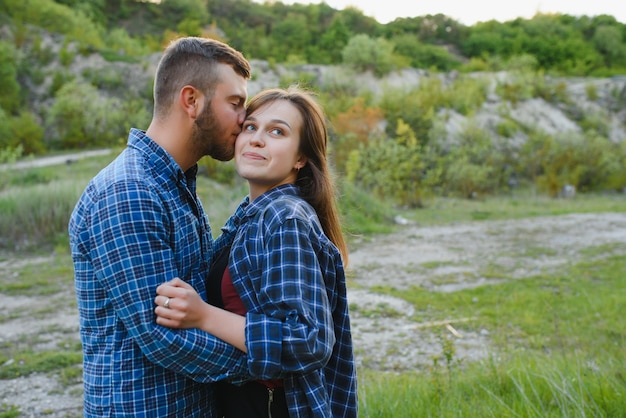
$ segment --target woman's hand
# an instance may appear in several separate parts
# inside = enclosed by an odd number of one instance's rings
[[[198,294],[193,287],[182,280],[178,278],[174,279],[157,287],[157,295],[155,299],[156,309],[155,307],[156,321],[157,324],[172,328],[202,328],[202,324],[203,320],[208,318],[208,314],[207,310],[209,306]]]
[[[176,278],[159,286],[155,300],[156,323],[160,325],[172,328],[197,328],[205,331],[229,343],[242,351],[247,352],[245,340],[245,327],[246,321],[245,317],[224,310],[208,304],[197,293],[194,288],[179,278]]]

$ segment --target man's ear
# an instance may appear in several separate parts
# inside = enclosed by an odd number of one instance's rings
[[[189,85],[186,85],[181,88],[179,95],[179,104],[182,110],[191,118],[195,120],[200,112],[201,103],[201,94],[196,88]]]

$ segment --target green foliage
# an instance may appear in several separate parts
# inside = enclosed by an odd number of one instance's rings
[[[514,106],[519,102],[532,98],[534,93],[533,85],[531,81],[535,78],[532,73],[525,72],[510,75],[507,79],[499,82],[496,87],[496,93],[502,97],[502,99],[511,102]]]
[[[511,22],[500,23],[495,21],[480,23],[470,28],[469,35],[462,43],[462,49],[469,57],[482,57],[486,55],[495,55],[507,58],[512,56],[525,54],[534,56],[539,68],[548,70],[552,69],[568,74],[588,74],[600,66],[600,55],[594,48],[583,36],[579,29],[558,15],[545,15],[539,14],[528,20],[517,19]]]
[[[85,47],[101,48],[103,45],[99,32],[98,25],[93,23],[80,7],[73,10],[71,7],[49,0],[28,0],[30,1],[14,2],[9,1],[5,2],[6,10],[7,13],[16,23],[31,24],[47,30],[53,33],[57,33],[65,35]]]
[[[17,159],[21,157],[23,153],[21,146],[18,146],[14,148],[8,147],[0,147],[0,164],[10,164],[14,163]],[[0,191],[3,186],[0,182]]]
[[[5,403],[1,403],[3,404],[0,404],[0,418],[17,418],[21,416],[21,414],[20,409],[16,406]]]
[[[497,134],[503,137],[508,138],[512,138],[513,136],[520,128],[519,124],[509,116],[497,124],[496,129]]]
[[[585,90],[587,95],[587,98],[592,101],[594,101],[598,99],[598,91],[597,86],[591,83],[590,83],[585,86]]]
[[[408,34],[391,39],[395,45],[394,52],[399,55],[407,57],[409,66],[416,68],[434,69],[440,71],[449,71],[459,67],[461,63],[458,59],[452,56],[444,47],[423,43],[414,36]]]
[[[449,193],[466,197],[496,192],[503,181],[498,171],[503,165],[501,160],[503,156],[494,145],[490,135],[475,125],[470,121],[462,132],[458,143],[451,145],[441,160],[443,175],[443,188]]]
[[[160,5],[160,9],[163,15],[167,16],[171,22],[180,22],[194,20],[198,22],[198,24],[204,24],[208,22],[209,18],[206,2],[206,0],[161,0]]]
[[[592,41],[596,49],[604,57],[604,64],[608,67],[619,67],[624,68],[626,65],[626,46],[624,43],[624,36],[618,25],[602,25],[597,27],[593,36]]]
[[[393,44],[382,38],[371,38],[367,35],[362,34],[352,37],[342,51],[343,63],[351,66],[360,71],[372,71],[375,75],[380,76],[387,74],[393,69],[391,65],[393,52]]]
[[[121,72],[113,67],[109,66],[109,67],[94,69],[88,69],[84,70],[82,76],[94,86],[98,89],[108,91],[114,91],[125,88],[125,81]]]
[[[289,65],[281,75],[281,85],[297,81],[320,90],[324,105],[335,129],[331,126],[331,154],[339,174],[344,175],[349,152],[385,131],[376,147],[395,143],[401,119],[421,142],[421,170],[431,175],[428,190],[464,195],[469,189],[493,192],[506,185],[505,178],[511,174],[526,184],[538,183],[540,190],[555,194],[564,183],[575,183],[580,191],[622,188],[625,174],[614,167],[624,166],[624,145],[608,145],[606,138],[614,138],[614,121],[626,104],[626,88],[617,83],[608,96],[599,83],[587,85],[587,97],[608,111],[581,111],[569,95],[567,84],[553,75],[623,74],[626,67],[626,26],[609,16],[581,17],[539,14],[531,19],[517,19],[507,22],[484,22],[468,27],[444,15],[399,19],[383,26],[354,8],[335,10],[325,3],[288,5],[278,2],[261,3],[249,0],[171,0],[156,2],[85,0],[31,0],[24,2],[5,2],[5,32],[0,48],[0,148],[21,145],[24,153],[41,153],[47,149],[104,146],[122,143],[130,126],[145,127],[150,119],[151,83],[139,87],[137,97],[129,100],[123,72],[105,67],[75,75],[76,55],[97,52],[109,61],[144,62],[148,72],[148,51],[161,51],[164,41],[182,33],[208,35],[227,41],[250,57]],[[575,150],[566,140],[531,131],[508,116],[496,123],[496,132],[500,137],[516,139],[485,152],[478,132],[466,133],[469,138],[454,154],[430,141],[446,141],[443,115],[456,112],[468,118],[485,103],[492,78],[464,71],[504,71],[495,92],[512,104],[538,97],[560,106],[582,129],[588,139]],[[401,90],[384,86],[381,94],[366,91],[352,71],[371,71],[378,76],[408,65],[436,71],[462,70],[420,77],[419,85]],[[309,63],[337,64],[349,63],[315,75],[298,65]],[[232,168],[206,167],[220,181],[233,181]],[[32,96],[31,87],[49,88],[47,94]],[[360,98],[364,100],[362,116],[352,111]],[[400,160],[395,176],[409,176]],[[62,47],[58,54],[48,44],[50,38]],[[357,164],[366,155],[354,154],[352,164]],[[393,194],[393,198],[405,202],[409,198]],[[393,148],[385,159],[401,152]],[[350,114],[351,124],[339,117]],[[585,151],[590,156],[586,162],[580,155]],[[520,145],[528,134],[528,144]]]
[[[10,126],[10,116],[6,114],[6,113],[0,106],[0,150],[7,148],[12,140],[12,134]]]
[[[54,103],[49,111],[46,123],[47,128],[56,134],[51,138],[60,148],[85,148],[101,146],[108,147],[114,144],[118,144],[126,138],[130,126],[144,126],[149,117],[142,102],[136,101],[121,102],[119,99],[102,97],[96,89],[91,85],[79,82],[71,82],[64,85],[58,92]]]
[[[342,56],[341,52],[350,40],[350,31],[343,20],[340,15],[336,15],[333,19],[328,29],[322,32],[319,47],[315,50],[311,50],[311,61],[323,64],[330,64],[342,62]]]
[[[422,161],[422,147],[408,125],[399,120],[396,136],[394,140],[383,138],[374,139],[351,153],[347,165],[347,180],[357,186],[370,191],[379,198],[391,198],[398,205],[413,207],[421,207],[427,192],[428,178],[424,172],[425,165]]]
[[[434,107],[432,101],[426,102],[430,99],[419,94],[415,91],[403,91],[390,89],[385,91],[380,101],[380,106],[384,111],[387,122],[386,132],[388,136],[393,136],[397,127],[398,120],[401,120],[409,125],[416,137],[420,139],[423,143],[427,143],[429,137],[429,133],[433,125]]]
[[[281,75],[279,83],[281,87],[285,88],[291,85],[297,84],[304,88],[317,90],[318,86],[317,85],[318,81],[316,75],[310,73],[304,72],[300,72],[296,74],[284,73],[286,74]],[[289,57],[295,61],[299,59],[294,56]],[[294,62],[294,64],[302,64],[302,62]]]
[[[9,136],[4,140],[0,137],[0,147],[18,148],[22,150],[25,155],[36,154],[42,154],[47,150],[44,141],[44,131],[36,117],[33,113],[24,111],[14,117],[10,118],[7,122],[9,129]]]
[[[482,77],[471,77],[460,75],[454,79],[453,82],[442,91],[441,106],[447,108],[453,109],[463,115],[469,115],[484,104],[487,98],[488,85],[489,80]]]
[[[75,76],[65,70],[59,70],[54,72],[52,76],[52,80],[49,91],[50,96],[55,96],[58,92],[64,85],[69,83],[75,80]]]
[[[533,132],[526,143],[521,149],[519,162],[520,170],[527,177],[532,179],[542,191],[546,192],[551,196],[558,196],[564,185],[568,184],[575,186],[578,191],[593,191],[609,189],[619,189],[626,186],[625,182],[626,177],[623,173],[626,149],[623,144],[616,144],[603,137],[591,132],[587,136],[577,135],[564,135],[555,137],[539,133]]]
[[[150,52],[148,47],[142,43],[140,39],[132,38],[124,28],[113,28],[104,35],[104,41],[107,47],[108,48],[101,52],[107,61],[114,61],[135,62]]]
[[[17,80],[17,51],[12,45],[0,40],[0,108],[9,113],[15,112],[20,105],[20,86]]]
[[[59,52],[59,58],[60,62],[64,67],[68,67],[71,64],[75,57],[75,52],[70,49],[69,44],[66,40],[62,46]]]

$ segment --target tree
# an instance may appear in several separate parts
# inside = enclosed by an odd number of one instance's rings
[[[60,88],[49,111],[46,123],[47,130],[54,133],[53,140],[62,148],[85,148],[115,144],[126,136],[129,126],[142,126],[146,118],[144,108],[132,101],[128,101],[121,103],[119,99],[102,97],[101,93],[91,85],[76,81],[72,81]]]
[[[593,36],[593,42],[597,50],[604,58],[604,62],[607,67],[614,67],[622,65],[626,65],[626,45],[623,43],[622,34],[618,27],[605,25],[597,27],[597,28]]]
[[[387,74],[392,68],[393,44],[383,38],[372,39],[368,35],[360,34],[351,38],[342,53],[344,63],[352,66],[356,69],[362,71],[372,71],[375,75],[380,76]]]
[[[449,71],[461,65],[460,62],[456,59],[443,47],[422,43],[415,36],[409,35],[403,35],[392,39],[395,46],[394,53],[407,57],[411,67],[418,68],[434,68],[441,71]]]
[[[333,19],[329,28],[322,33],[319,44],[318,54],[313,57],[312,58],[312,62],[318,62],[324,64],[337,64],[342,62],[342,50],[347,44],[350,38],[350,31],[339,14]],[[319,54],[319,58],[315,59],[317,56]]]

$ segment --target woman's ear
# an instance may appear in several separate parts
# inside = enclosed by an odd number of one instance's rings
[[[294,167],[295,169],[299,171],[302,168],[307,164],[307,158],[302,156],[297,160],[297,161]]]

